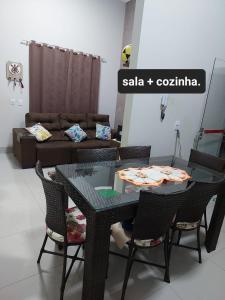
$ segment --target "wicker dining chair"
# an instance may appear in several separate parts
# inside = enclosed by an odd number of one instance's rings
[[[43,253],[54,254],[52,255],[63,256],[63,267],[61,287],[60,296],[60,300],[62,300],[64,295],[64,291],[66,283],[73,265],[76,260],[82,261],[85,259],[78,257],[78,255],[81,247],[84,243],[85,239],[85,223],[79,220],[85,219],[83,215],[76,208],[72,208],[65,211],[65,204],[67,201],[67,196],[64,189],[63,185],[57,182],[48,179],[44,177],[43,171],[40,162],[38,161],[35,169],[38,176],[41,180],[46,200],[46,233],[43,244],[41,248],[39,256],[37,262],[39,265]],[[61,253],[50,251],[45,249],[46,243],[49,238],[57,244],[63,246],[63,254]],[[67,254],[67,249],[71,246],[78,246],[75,252],[75,255],[73,256]],[[72,259],[71,264],[66,272],[68,258]]]
[[[139,201],[137,212],[133,225],[133,229],[129,236],[130,238],[127,244],[129,248],[129,252],[128,257],[110,250],[110,254],[117,255],[128,259],[127,262],[122,292],[121,300],[124,300],[127,285],[132,266],[134,262],[138,262],[158,267],[165,269],[164,277],[164,281],[170,283],[169,266],[169,233],[170,227],[178,209],[186,199],[189,192],[194,184],[191,184],[186,190],[167,194],[160,194],[149,191],[141,191]],[[159,246],[159,245],[164,244],[164,253],[165,265],[162,265],[136,258],[135,255],[138,249],[148,249]],[[112,236],[113,234],[113,226],[112,228]],[[128,232],[124,231],[125,235]]]
[[[221,181],[214,183],[210,183],[196,182],[192,189],[192,191],[188,196],[183,203],[183,205],[179,208],[177,212],[176,217],[173,223],[172,228],[171,240],[173,241],[175,232],[178,231],[178,238],[176,243],[171,242],[171,249],[173,245],[189,249],[198,251],[198,255],[199,263],[202,263],[201,251],[200,240],[200,226],[202,217],[209,202],[212,196],[217,194],[221,188],[224,188],[224,184],[225,182],[222,178]],[[182,232],[193,231],[191,230],[196,230],[197,236],[197,247],[193,247],[186,245],[179,244],[181,238]]]
[[[219,172],[225,172],[225,159],[219,158],[210,154],[205,153],[192,149],[191,150],[190,156],[189,158],[189,162],[196,163],[205,167],[215,170]]]
[[[192,149],[191,150],[189,159],[189,163],[195,163],[214,170],[220,172],[225,172],[225,159],[222,159],[212,155],[205,153]],[[206,232],[207,232],[208,226],[206,210],[205,209],[204,216],[204,224],[200,226],[203,227],[204,227]]]
[[[145,158],[149,159],[150,158],[151,146],[129,146],[127,147],[122,147],[118,148],[119,155],[121,160],[126,159],[134,159]]]
[[[117,159],[117,148],[101,148],[99,149],[77,149],[77,162],[80,163],[92,162],[103,161],[112,161]]]

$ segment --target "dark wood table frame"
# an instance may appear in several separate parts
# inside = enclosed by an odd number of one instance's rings
[[[85,250],[85,258],[83,283],[82,300],[104,300],[105,283],[108,261],[110,241],[110,228],[111,224],[134,217],[138,199],[134,199],[133,203],[122,205],[117,207],[95,210],[86,199],[97,196],[93,193],[93,188],[87,185],[80,184],[79,191],[74,187],[66,176],[62,174],[60,167],[63,166],[57,166],[56,169],[58,178],[64,185],[66,191],[71,198],[84,214],[87,219],[87,226]],[[206,248],[208,252],[215,250],[225,214],[225,194],[217,195],[217,198],[205,242]],[[132,194],[122,195],[130,198]],[[78,165],[74,165],[74,170],[75,170]]]

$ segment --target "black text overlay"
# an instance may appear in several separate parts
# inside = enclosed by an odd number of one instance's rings
[[[206,75],[205,70],[201,69],[121,69],[118,73],[118,89],[120,93],[164,93],[168,94],[171,93],[204,93],[206,86]]]

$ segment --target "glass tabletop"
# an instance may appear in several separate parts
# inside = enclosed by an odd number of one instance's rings
[[[65,165],[57,166],[57,171],[60,172],[63,177],[67,179],[70,184],[79,192],[92,208],[96,210],[102,210],[125,205],[131,204],[138,201],[140,190],[148,190],[157,191],[157,193],[169,193],[184,190],[191,181],[212,182],[216,182],[222,179],[224,175],[211,169],[208,169],[196,164],[188,164],[188,162],[180,159],[176,159],[173,167],[185,170],[191,177],[191,179],[180,182],[169,182],[163,183],[158,186],[139,186],[121,179],[118,174],[118,171],[132,167],[146,167],[154,165],[161,166],[171,166],[172,156],[168,156],[164,157],[151,158],[150,160],[125,160],[105,162]]]

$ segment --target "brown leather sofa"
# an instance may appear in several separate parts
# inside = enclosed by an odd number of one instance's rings
[[[85,148],[85,149],[98,148],[119,147],[119,143],[113,140],[104,141],[96,139],[96,122],[105,125],[109,125],[109,115],[93,114],[53,113],[27,113],[25,117],[25,123],[27,128],[37,123],[41,123],[45,128],[51,132],[52,136],[50,139],[44,142],[37,142],[34,136],[30,134],[25,128],[13,128],[13,150],[14,154],[20,163],[22,168],[29,168],[34,167],[37,160],[40,160],[43,166],[54,166],[58,164],[76,163],[76,149],[80,149]],[[64,133],[64,131],[76,123],[78,123],[83,130],[87,133],[87,139],[79,143],[76,143],[70,140]],[[115,130],[112,130],[112,138],[114,138],[116,133]]]

